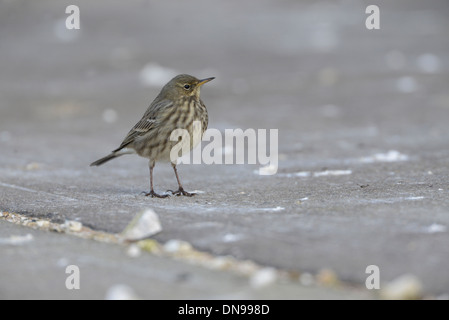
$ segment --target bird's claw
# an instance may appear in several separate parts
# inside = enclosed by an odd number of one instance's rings
[[[145,196],[151,196],[153,199],[154,197],[161,198],[166,198],[170,196],[169,194],[165,194],[161,195],[154,192],[154,190],[151,190],[151,191],[147,193],[145,192],[143,192]]]
[[[172,193],[172,194],[178,196],[182,196],[180,195],[191,197],[197,194],[195,193],[190,193],[186,191],[182,188],[179,188],[177,191],[169,190],[166,191]]]

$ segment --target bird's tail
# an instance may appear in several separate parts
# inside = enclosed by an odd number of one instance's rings
[[[131,154],[135,152],[129,151],[121,151],[113,152],[107,156],[104,157],[90,164],[90,166],[99,166],[113,159],[121,156],[127,154]]]

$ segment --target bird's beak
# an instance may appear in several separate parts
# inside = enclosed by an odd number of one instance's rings
[[[199,80],[198,86],[200,86],[216,78],[214,77],[209,77],[211,78],[207,78]]]

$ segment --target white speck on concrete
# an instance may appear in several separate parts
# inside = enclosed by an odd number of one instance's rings
[[[16,245],[16,246],[25,244],[34,240],[34,237],[30,234],[28,234],[24,236],[11,236],[7,238],[0,238],[0,245],[4,244],[5,245]]]
[[[378,203],[385,204],[389,204],[401,202],[406,201],[415,201],[424,199],[424,197],[423,197],[417,196],[419,197],[404,197],[390,198],[386,198],[370,199],[358,200],[358,202],[363,203],[380,204]]]
[[[116,284],[118,285],[114,285],[108,289],[107,294],[106,292],[105,300],[136,300],[140,299],[138,297],[132,288],[126,285],[120,284]]]
[[[326,170],[324,171],[311,172],[309,171],[302,171],[294,173],[280,174],[279,173],[280,176],[289,177],[297,177],[306,178],[311,176],[315,177],[330,176],[349,175],[352,174],[352,170]]]
[[[294,173],[294,176],[301,177],[309,177],[311,174],[311,172],[305,171],[300,171],[302,172],[298,172]]]
[[[163,230],[159,218],[155,212],[151,209],[147,209],[137,214],[121,234],[126,240],[134,241],[146,238],[158,233]]]
[[[260,288],[273,284],[277,279],[278,278],[276,270],[273,268],[267,267],[259,270],[254,273],[250,278],[250,283],[251,287],[256,288]]]
[[[256,172],[260,175],[273,175],[277,173],[278,167],[277,165],[270,165],[262,167]]]
[[[230,242],[235,242],[243,238],[241,235],[233,234],[225,234],[227,235],[223,236],[223,242],[229,243]]]
[[[177,75],[177,72],[171,69],[163,67],[157,64],[153,63],[149,63],[141,70],[140,75],[140,80],[142,85],[148,87],[160,87],[164,85],[174,77]]]
[[[352,174],[352,170],[327,170],[319,172],[314,172],[313,175],[314,177],[329,176],[349,175]]]
[[[81,231],[83,226],[82,223],[78,222],[79,221],[66,220],[64,224],[63,223],[63,227],[69,231],[74,232],[79,232]]]
[[[385,285],[383,289],[381,289],[381,297],[388,300],[407,300],[418,299],[422,297],[422,285],[420,280],[415,276],[410,274],[406,274],[401,276],[390,282]]]
[[[30,163],[25,166],[25,170],[31,171],[40,169],[41,168],[41,164],[35,162],[31,162],[33,163]]]
[[[46,228],[50,226],[50,222],[45,220],[40,220],[36,222],[37,226],[41,228]]]
[[[425,228],[425,232],[428,233],[432,234],[435,233],[442,233],[447,231],[447,227],[443,225],[434,223],[429,226]]]
[[[181,240],[173,239],[166,242],[163,247],[164,251],[168,252],[169,253],[174,253],[182,251],[187,251],[192,250],[192,245],[191,247],[190,243]]]
[[[131,244],[127,249],[126,252],[127,255],[132,258],[137,258],[141,256],[141,252],[142,252],[140,247],[139,246],[135,244]]]
[[[265,211],[268,211],[277,212],[285,210],[285,208],[283,207],[277,206],[279,207],[271,208],[259,208],[255,210]]]
[[[195,194],[204,194],[205,192],[206,191],[198,190],[194,190],[192,191],[188,191]]]
[[[361,158],[359,162],[365,163],[386,162],[392,162],[405,161],[410,160],[408,156],[404,154],[402,154],[398,151],[394,150],[391,150],[386,153],[378,153],[371,156]]]
[[[425,198],[426,197],[420,196],[413,196],[411,197],[405,197],[404,200],[421,200]]]

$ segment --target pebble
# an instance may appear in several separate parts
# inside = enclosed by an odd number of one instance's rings
[[[107,294],[106,292],[105,300],[138,300],[139,298],[131,287],[128,286],[123,284],[116,284],[118,285],[114,285],[108,289]]]
[[[156,240],[150,239],[144,239],[146,240],[141,240],[137,242],[138,247],[143,250],[149,252],[155,253],[157,254],[161,252],[161,246]]]
[[[266,267],[257,271],[250,277],[249,282],[252,288],[261,288],[272,284],[276,281],[278,277],[276,269],[268,267]]]
[[[181,240],[173,239],[166,242],[163,247],[164,251],[169,253],[173,253],[191,251],[192,249],[192,247],[190,243]]]
[[[48,228],[50,226],[50,222],[45,220],[38,220],[36,223],[37,226],[41,228]]]
[[[64,224],[63,223],[63,228],[69,231],[74,232],[79,232],[81,231],[83,226],[81,222],[70,220],[66,220]]]
[[[131,241],[135,241],[149,237],[162,231],[162,227],[158,215],[151,209],[146,209],[136,215],[133,219],[124,230],[121,234],[126,240]]]
[[[405,274],[395,279],[384,286],[381,290],[380,295],[383,299],[390,300],[410,300],[419,299],[423,297],[422,290],[422,285],[420,280],[416,276],[409,274]]]
[[[140,75],[140,80],[142,85],[148,87],[159,87],[166,84],[169,80],[176,76],[177,72],[169,68],[163,67],[157,64],[153,63],[148,63],[150,64],[145,65],[143,69],[141,70]]]
[[[137,245],[136,244],[132,244],[127,248],[126,253],[127,255],[132,258],[137,258],[141,256],[142,252],[141,248]]]

